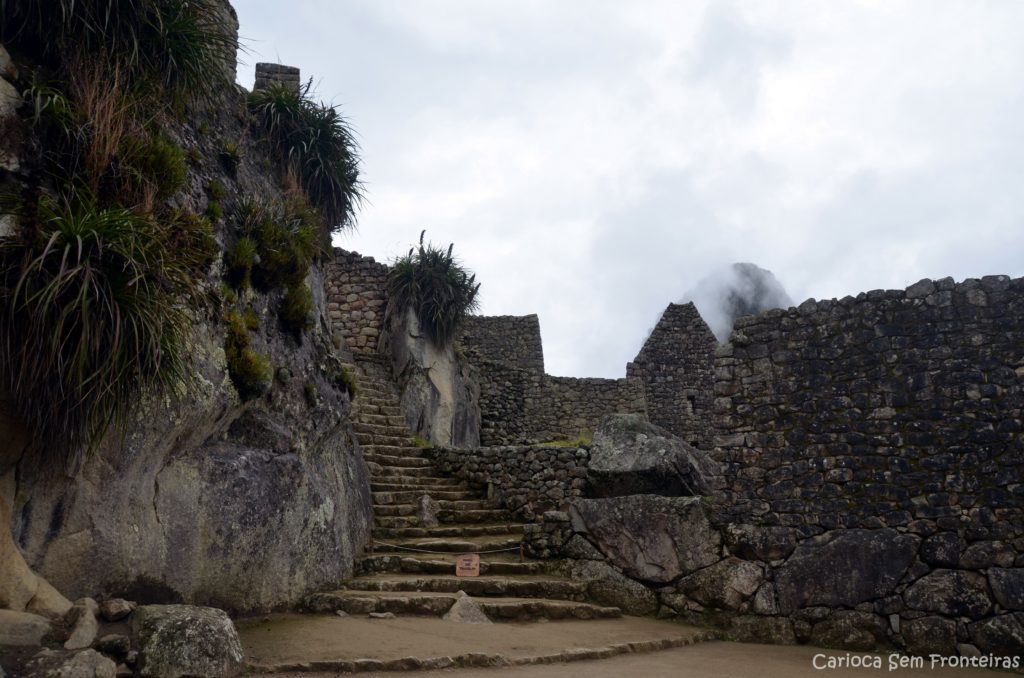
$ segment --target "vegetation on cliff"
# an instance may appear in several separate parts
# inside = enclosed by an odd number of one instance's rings
[[[19,63],[17,87],[25,96],[17,118],[5,121],[2,145],[21,161],[19,173],[0,177],[0,212],[17,216],[0,241],[0,387],[44,448],[73,451],[98,442],[111,425],[123,422],[142,392],[186,385],[193,379],[190,342],[195,322],[223,321],[229,373],[243,400],[265,394],[274,368],[268,356],[257,352],[252,336],[263,317],[275,318],[298,341],[313,326],[314,298],[306,279],[330,232],[351,224],[360,198],[357,150],[350,131],[333,107],[313,103],[306,87],[296,94],[295,115],[284,122],[281,109],[229,100],[235,92],[233,65],[237,41],[226,4],[217,0],[60,0],[43,3],[0,0],[0,40]],[[266,141],[271,159],[261,161],[281,189],[258,200],[244,198],[243,187],[267,182],[245,151],[255,151],[250,134]],[[211,312],[217,289],[211,268],[225,249],[220,311]],[[260,306],[277,305],[272,314],[250,314],[255,293],[261,295]],[[242,161],[248,162],[246,183],[240,180]]]
[[[451,342],[464,317],[479,307],[478,295],[480,284],[476,282],[476,276],[465,269],[453,255],[453,244],[446,249],[439,248],[430,243],[424,244],[425,230],[420,235],[418,247],[409,250],[408,254],[394,261],[387,279],[388,315],[394,317],[410,308],[414,310],[421,328],[436,345],[443,346]]]

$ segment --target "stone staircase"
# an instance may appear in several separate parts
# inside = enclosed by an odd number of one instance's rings
[[[343,611],[350,614],[391,613],[398,615],[445,615],[460,597],[469,596],[491,620],[529,621],[533,620],[613,618],[622,615],[620,609],[587,602],[587,582],[572,581],[552,573],[547,563],[524,560],[520,550],[523,525],[458,479],[441,475],[408,429],[399,408],[399,397],[388,366],[380,357],[360,356],[355,364],[347,367],[358,379],[358,394],[354,402],[354,428],[370,472],[374,514],[373,549],[358,563],[359,576],[347,581],[344,590],[316,594],[307,603],[315,611]],[[480,577],[455,576],[455,556],[465,553],[481,553]],[[422,525],[418,503],[425,494],[434,501],[435,526]]]

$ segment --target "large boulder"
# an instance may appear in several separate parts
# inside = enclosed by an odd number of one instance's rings
[[[597,497],[613,497],[636,494],[655,494],[669,496],[699,496],[711,494],[721,473],[719,466],[707,453],[691,446],[670,432],[647,421],[643,416],[634,414],[614,414],[605,418],[595,431],[588,470],[591,494]]]
[[[467,360],[455,351],[453,345],[438,346],[420,329],[418,319],[411,308],[399,318],[392,319],[386,336],[385,349],[391,355],[392,369],[400,389],[400,406],[406,422],[412,430],[435,445],[462,448],[478,447],[480,443],[480,387],[477,373]]]
[[[372,517],[367,468],[352,436],[347,395],[319,365],[330,357],[320,341],[307,336],[302,345],[271,333],[262,347],[276,364],[301,377],[277,382],[267,397],[242,404],[227,373],[221,335],[211,326],[199,325],[194,341],[197,387],[178,398],[144,400],[124,436],[113,433],[70,474],[60,474],[36,455],[24,454],[19,469],[19,491],[27,500],[14,525],[28,563],[60,590],[72,596],[121,597],[146,603],[206,603],[236,612],[259,611],[296,603],[313,588],[331,586],[353,574],[355,557],[369,540]],[[305,398],[303,381],[314,384],[321,398],[314,404]]]
[[[883,597],[892,592],[913,561],[920,541],[917,537],[900,533],[892,529],[871,530],[861,529],[849,529],[829,532],[801,543],[776,573],[776,590],[781,611],[787,614],[804,607],[819,605],[853,607],[860,603]]]
[[[968,629],[972,641],[983,653],[1006,657],[1020,657],[1022,648],[1024,648],[1024,613],[1005,614],[969,624]]]
[[[642,584],[624,575],[603,561],[589,560],[575,561],[570,567],[568,574],[575,581],[588,581],[588,593],[590,598],[601,604],[618,607],[628,614],[642,616],[653,615],[657,610],[658,603],[654,592]]]
[[[0,609],[0,646],[7,645],[17,646],[26,645],[40,645],[44,636],[51,630],[50,622],[45,618],[31,613]]]
[[[785,558],[789,556],[797,546],[799,534],[794,528],[779,526],[757,526],[749,524],[728,524],[724,532],[725,542],[731,553],[741,558],[768,562]]]
[[[956,628],[956,622],[950,619],[936,616],[928,616],[909,620],[901,622],[901,631],[907,651],[916,655],[926,656],[931,654],[948,655],[955,651],[957,637]]]
[[[964,616],[973,619],[980,619],[992,609],[992,602],[989,597],[986,579],[983,575],[973,572],[957,570],[936,570],[913,583],[904,594],[905,603],[910,609],[928,612],[935,612],[954,617]]]
[[[213,608],[178,605],[140,606],[132,616],[132,631],[138,652],[138,673],[145,678],[176,678],[196,676],[220,677],[237,675],[241,671],[244,657],[239,637],[231,620],[224,611]]]
[[[764,579],[764,573],[761,566],[753,562],[734,558],[729,558],[687,576],[678,583],[677,588],[691,598],[705,606],[728,610],[738,610],[743,602],[756,593]]]
[[[988,578],[994,597],[998,603],[1008,610],[1024,610],[1024,567],[1016,568],[992,568],[988,570]]]
[[[810,640],[812,644],[821,647],[840,648],[850,650],[871,650],[885,642],[889,625],[880,617],[871,613],[848,610],[840,610],[813,626]]]
[[[26,673],[26,678],[115,678],[117,671],[116,664],[110,659],[91,649],[76,651],[43,650],[29,661],[25,667]]]
[[[691,497],[667,497],[652,495],[633,495],[613,498],[577,499],[571,507],[572,526],[575,531],[586,535],[608,560],[630,577],[645,582],[664,584],[719,561],[720,534],[711,526],[702,501]]]

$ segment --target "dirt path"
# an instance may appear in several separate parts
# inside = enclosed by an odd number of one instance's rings
[[[565,664],[503,668],[461,669],[408,673],[368,673],[359,675],[377,678],[398,678],[403,675],[431,678],[612,678],[810,678],[868,678],[886,676],[898,678],[997,678],[1016,674],[979,669],[928,668],[927,661],[923,669],[900,668],[888,671],[888,655],[880,655],[882,669],[856,668],[816,670],[813,665],[815,655],[842,657],[847,653],[806,647],[772,646],[714,641],[687,647],[646,654],[626,655],[605,660],[577,662]],[[337,675],[329,673],[276,673],[273,678],[326,678]]]

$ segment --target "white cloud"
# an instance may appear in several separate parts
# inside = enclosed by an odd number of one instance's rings
[[[652,0],[640,3],[440,0],[356,0],[346,3],[304,0],[277,6],[247,0],[236,4],[244,33],[262,58],[296,65],[319,80],[322,95],[339,103],[360,134],[370,204],[361,216],[359,232],[342,237],[339,245],[384,259],[403,253],[424,227],[434,242],[451,242],[482,282],[484,313],[539,313],[549,372],[586,376],[621,376],[657,314],[712,269],[733,261],[751,261],[773,271],[795,300],[853,294],[877,287],[902,287],[923,277],[1023,274],[1024,206],[1017,198],[1024,171],[1024,4],[1013,2],[803,2],[713,3]]]

